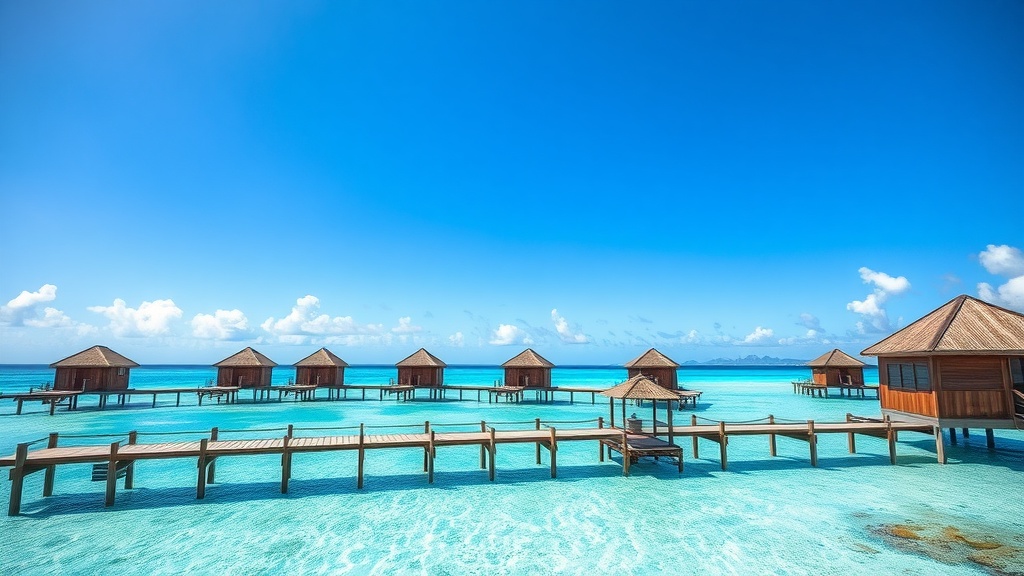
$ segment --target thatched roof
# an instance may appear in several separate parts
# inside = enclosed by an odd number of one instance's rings
[[[813,360],[808,362],[807,366],[815,368],[857,368],[865,366],[864,363],[852,357],[839,349],[834,349]]]
[[[872,356],[906,354],[914,355],[951,354],[996,354],[1019,355],[1024,354],[1024,315],[982,301],[966,295],[961,295],[909,325],[863,351],[862,355]]]
[[[533,368],[537,367],[544,368],[553,368],[554,365],[531,349],[528,348],[516,356],[510,359],[500,366],[507,368],[511,367],[515,368]]]
[[[413,354],[397,363],[395,367],[446,367],[445,363],[422,348]]]
[[[623,366],[627,368],[679,368],[678,364],[660,352],[653,348],[651,349]]]
[[[679,395],[660,386],[648,377],[641,374],[630,378],[615,387],[602,391],[601,394],[612,398],[627,399],[650,400],[679,400]]]
[[[322,348],[294,364],[295,367],[348,367],[347,363],[326,348]]]
[[[278,365],[262,354],[250,347],[246,348],[231,356],[213,365],[215,367],[274,367]]]
[[[138,364],[105,346],[97,345],[70,356],[54,363],[49,366],[50,368],[67,367],[138,367]]]

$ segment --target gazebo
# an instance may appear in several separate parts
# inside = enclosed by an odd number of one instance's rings
[[[410,385],[420,387],[438,387],[443,385],[443,372],[446,364],[422,348],[396,364],[398,371],[398,385]]]
[[[941,428],[985,428],[990,446],[994,444],[992,430],[996,428],[1024,429],[1024,315],[965,295],[961,295],[863,351],[863,355],[878,357],[881,407],[883,413],[894,419],[927,422]],[[955,442],[955,433],[951,433],[951,440]]]
[[[551,370],[554,365],[531,349],[529,348],[502,364],[505,373],[504,385],[509,386],[529,388],[547,388],[551,386]]]
[[[679,364],[675,362],[654,348],[651,349],[623,366],[627,369],[627,376],[631,377],[643,374],[647,376],[663,388],[674,390],[678,388],[678,376],[677,371]]]
[[[250,347],[247,347],[237,353],[215,364],[218,369],[217,386],[227,387],[254,388],[267,387],[271,385],[272,368],[278,365],[262,354]]]
[[[679,396],[673,392],[665,389],[648,377],[641,374],[629,378],[616,386],[601,392],[602,395],[609,397],[610,415],[610,425],[615,428],[615,400],[620,398],[622,406],[621,410],[623,429],[626,424],[626,400],[652,400],[652,435],[657,437],[657,404],[660,399],[666,401],[666,408],[668,432],[668,442],[673,444],[672,401],[679,402]]]
[[[53,386],[54,390],[85,391],[99,391],[124,390],[128,388],[130,369],[140,365],[105,346],[97,345],[56,362],[48,366],[55,369],[55,373]]]
[[[344,386],[344,371],[348,364],[326,348],[322,348],[295,363],[296,373],[295,384],[300,385],[329,386]]]
[[[834,387],[843,386],[850,386],[855,387],[864,386],[863,368],[865,364],[849,355],[839,349],[834,349],[807,363],[812,369],[812,379],[814,384]]]

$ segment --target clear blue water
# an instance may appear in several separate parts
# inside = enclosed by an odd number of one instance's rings
[[[535,465],[532,445],[499,447],[496,483],[480,470],[475,447],[439,449],[434,485],[426,484],[421,452],[414,449],[369,452],[365,490],[355,490],[356,454],[345,452],[295,456],[289,495],[279,494],[280,462],[276,456],[221,459],[205,500],[195,500],[195,461],[140,462],[134,491],[119,489],[115,506],[103,508],[103,483],[90,482],[90,465],[60,467],[54,497],[42,499],[42,473],[27,478],[22,517],[0,517],[0,574],[407,574],[1024,574],[1024,432],[997,431],[997,450],[987,451],[982,430],[968,440],[946,447],[949,465],[937,465],[931,437],[905,434],[898,445],[899,465],[890,467],[884,440],[858,437],[858,454],[848,455],[845,436],[822,436],[819,445],[819,468],[810,467],[806,443],[780,437],[778,458],[768,458],[766,438],[736,438],[729,443],[729,471],[720,470],[717,445],[705,443],[696,461],[685,441],[686,468],[681,475],[669,463],[644,460],[622,478],[620,460],[598,463],[596,443],[565,443],[559,450],[559,479],[550,480],[548,464]],[[14,416],[14,402],[0,399],[0,451],[10,454],[18,442],[34,440],[54,431],[67,434],[259,428],[263,427],[529,420],[581,420],[607,415],[607,403],[507,404],[465,402],[328,401],[196,406],[191,396],[177,409],[169,397],[150,409],[148,399],[137,397],[130,406],[95,410],[95,399],[83,399],[79,411],[48,416],[41,405],[26,405],[24,415]],[[707,419],[746,420],[772,415],[789,419],[842,420],[846,413],[878,416],[877,400],[821,399],[792,394],[790,381],[809,376],[802,368],[686,368],[679,373],[682,385],[705,392],[695,413]],[[165,366],[132,370],[133,387],[199,386],[214,375],[213,368]],[[623,380],[626,370],[612,368],[560,368],[553,373],[554,385],[604,387]],[[0,393],[20,392],[53,378],[46,367],[0,367]],[[489,384],[502,376],[499,368],[464,367],[446,370],[448,384]],[[345,372],[349,383],[382,384],[395,376],[393,367],[353,367]],[[277,368],[274,383],[287,382],[291,369]],[[919,539],[894,537],[894,527],[912,531]],[[8,502],[10,486],[0,482],[0,502]],[[877,383],[877,374],[869,369],[867,381]]]

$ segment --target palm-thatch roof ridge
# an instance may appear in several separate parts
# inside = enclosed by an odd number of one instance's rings
[[[397,363],[395,367],[446,367],[446,364],[435,356],[431,354],[423,348],[420,349],[408,357]]]
[[[609,389],[602,391],[601,394],[608,397],[622,399],[653,400],[679,400],[679,395],[660,386],[647,376],[640,374],[630,378],[623,382]]]
[[[672,368],[677,368],[681,366],[654,348],[651,348],[646,352],[633,360],[625,364],[624,367],[629,368],[653,368],[657,367]]]
[[[295,367],[346,367],[349,365],[346,362],[325,347],[318,350],[294,364]]]
[[[97,345],[72,355],[49,365],[50,368],[77,367],[137,367],[140,365],[105,346]]]
[[[866,364],[858,360],[837,348],[830,351],[813,360],[807,362],[807,366],[814,368],[853,368],[864,367]]]
[[[231,356],[213,365],[215,367],[274,367],[278,365],[264,355],[250,347],[246,348]]]
[[[997,354],[1017,355],[1024,354],[1024,315],[977,299],[967,295],[960,295],[914,322],[861,352],[862,355],[925,354]]]
[[[553,368],[554,364],[541,356],[531,349],[528,348],[516,356],[510,359],[500,366],[504,368]]]

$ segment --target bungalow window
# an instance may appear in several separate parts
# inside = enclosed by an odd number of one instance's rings
[[[117,373],[118,376],[124,376],[125,374],[125,368],[123,367],[119,367]]]
[[[1024,358],[1015,357],[1010,359],[1011,377],[1013,387],[1024,392]]]
[[[893,363],[887,364],[888,385],[890,389],[897,389],[917,391],[931,391],[930,378],[927,364],[916,362],[914,363]]]

